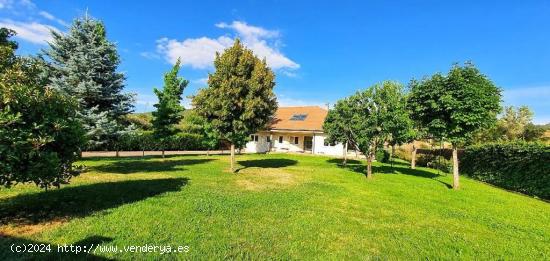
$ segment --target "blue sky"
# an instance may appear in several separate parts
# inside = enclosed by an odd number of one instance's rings
[[[117,43],[122,60],[120,68],[127,76],[127,90],[139,94],[135,111],[151,111],[156,100],[151,89],[162,86],[162,74],[169,69],[177,57],[182,57],[184,64],[180,74],[191,82],[183,94],[191,95],[204,85],[208,73],[213,71],[212,62],[214,53],[228,46],[235,37],[239,37],[257,54],[266,58],[277,75],[276,93],[281,105],[325,105],[385,79],[408,83],[411,78],[418,78],[437,72],[446,72],[453,63],[471,60],[500,87],[504,89],[504,104],[509,105],[528,105],[535,113],[535,123],[550,123],[550,1],[398,1],[266,1],[141,1],[74,1],[0,0],[0,26],[11,27],[19,31],[20,54],[33,54],[46,47],[45,43],[49,38],[48,30],[66,31],[71,20],[84,14],[86,10],[94,17],[103,20],[106,25],[109,39]]]

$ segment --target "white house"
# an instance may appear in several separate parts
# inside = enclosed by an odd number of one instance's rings
[[[279,107],[272,122],[268,129],[259,132],[251,136],[249,141],[246,145],[245,152],[256,153],[263,153],[272,151],[277,152],[297,152],[338,156],[342,156],[344,152],[344,146],[341,144],[330,144],[325,141],[326,136],[323,131],[322,126],[328,111],[318,106],[306,106],[302,107]]]

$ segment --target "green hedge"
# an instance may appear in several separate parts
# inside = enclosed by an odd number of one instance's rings
[[[546,199],[550,199],[550,146],[539,143],[516,142],[514,143],[504,143],[488,144],[473,146],[466,149],[460,162],[461,172],[471,177],[497,186]]]
[[[375,157],[376,161],[380,162],[385,163],[389,162],[390,154],[389,152],[383,149],[378,149],[375,154]]]
[[[155,151],[160,150],[164,147],[164,150],[207,150],[203,144],[201,135],[195,134],[181,133],[177,135],[172,139],[168,141],[162,147],[159,141],[155,140],[151,131],[142,131],[132,134],[124,135],[119,141],[101,145],[102,146],[89,147],[88,150],[106,151],[130,151],[151,150]]]

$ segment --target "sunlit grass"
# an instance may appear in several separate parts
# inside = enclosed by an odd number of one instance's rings
[[[6,251],[11,243],[36,242],[58,244],[90,243],[121,247],[131,245],[189,245],[190,252],[167,255],[136,253],[92,253],[93,257],[124,259],[219,259],[223,258],[332,259],[396,258],[403,259],[435,258],[458,259],[550,259],[550,203],[502,190],[462,177],[462,190],[450,190],[451,178],[429,169],[410,170],[407,165],[398,163],[392,166],[376,163],[374,179],[367,181],[363,174],[364,162],[353,161],[346,167],[339,166],[340,160],[324,157],[278,154],[263,155],[238,155],[240,168],[237,174],[230,174],[228,156],[179,156],[165,158],[114,158],[85,160],[88,171],[73,180],[72,184],[61,189],[44,192],[29,185],[0,190],[1,232],[8,236],[0,239],[0,259],[31,256]],[[58,255],[54,257],[72,257],[65,255]]]

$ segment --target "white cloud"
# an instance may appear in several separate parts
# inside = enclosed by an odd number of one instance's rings
[[[202,37],[198,38],[190,38],[180,41],[173,39],[163,38],[157,41],[157,51],[164,55],[165,59],[174,64],[179,56],[182,60],[182,65],[187,65],[194,68],[203,69],[211,67],[216,52],[221,52],[233,44],[233,37],[227,36],[221,36],[217,38]],[[244,45],[249,48],[260,58],[265,58],[269,66],[276,70],[281,69],[293,70],[297,69],[301,66],[290,59],[280,52],[279,48],[280,44],[280,35],[279,31],[269,30],[256,26],[252,26],[240,21],[235,21],[230,24],[223,23],[219,23],[214,26],[224,29],[229,29],[235,32],[234,36],[239,37]]]
[[[18,22],[7,19],[0,21],[0,27],[6,27],[15,30],[17,33],[17,37],[30,42],[38,44],[46,44],[47,42],[52,40],[51,31],[59,31],[58,29],[52,26],[35,22]]]
[[[35,5],[32,1],[28,0],[21,0],[17,1],[11,0],[0,0],[0,9],[11,9],[14,7],[18,6],[28,8],[34,8],[35,6]]]
[[[192,39],[187,39],[181,42],[171,39],[163,38],[157,41],[157,50],[164,55],[169,62],[174,64],[180,56],[182,65],[188,65],[194,68],[201,69],[211,67],[216,52],[220,52],[229,47],[233,41],[230,37],[222,36],[216,39],[204,37]]]
[[[196,79],[191,82],[198,84],[206,85],[208,80],[208,77],[203,77],[205,78]]]
[[[11,8],[12,4],[13,6],[13,1],[11,0],[0,0],[0,9],[4,9]]]
[[[294,78],[298,77],[298,74],[297,73],[285,70],[281,71],[281,73],[287,76],[287,77]]]
[[[148,59],[159,59],[161,58],[159,54],[150,52],[141,52],[140,55],[141,56]]]
[[[68,27],[69,25],[69,24],[61,19],[60,19],[49,13],[45,11],[40,11],[38,14],[43,17],[49,20],[54,21],[58,23],[63,26]]]

